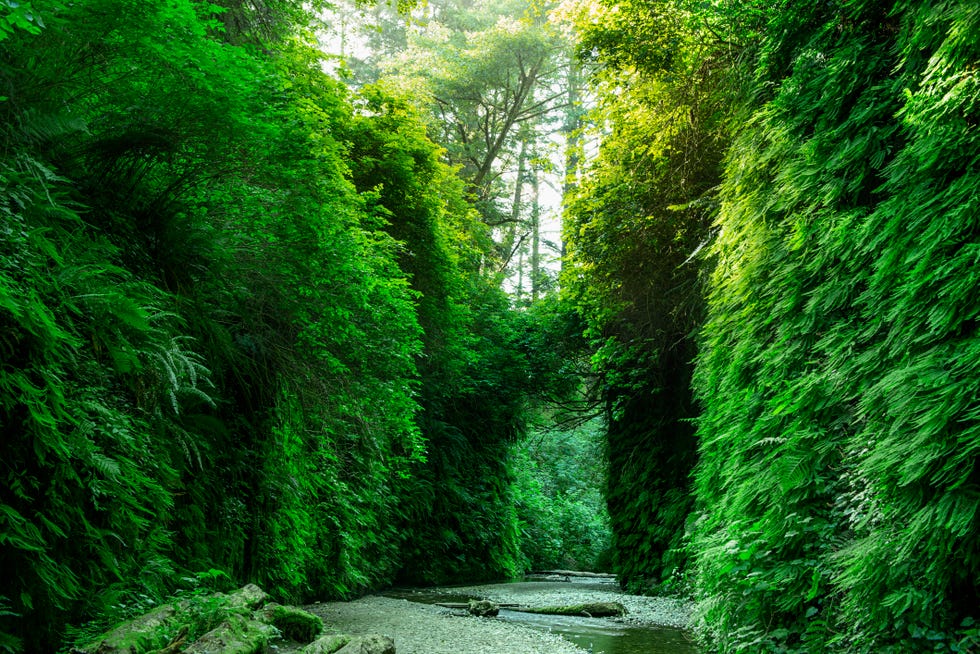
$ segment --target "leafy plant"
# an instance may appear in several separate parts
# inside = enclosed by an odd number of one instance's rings
[[[976,200],[962,190],[975,184],[969,120],[978,99],[968,73],[978,13],[964,4],[847,2],[837,12],[821,6],[771,12],[756,59],[759,106],[729,154],[715,254],[717,261],[695,382],[705,412],[698,420],[701,460],[695,476],[699,510],[691,550],[699,555],[696,580],[704,632],[719,651],[832,651],[865,652],[948,651],[959,647],[975,614],[978,567],[966,544],[975,539],[972,411],[973,305],[960,290],[974,283],[969,253],[975,230],[969,218]]]
[[[609,565],[611,538],[609,519],[601,492],[605,471],[602,465],[601,424],[594,420],[575,429],[563,430],[537,428],[514,447],[511,462],[515,478],[513,491],[521,533],[521,550],[531,570],[556,569],[570,569],[604,571]]]

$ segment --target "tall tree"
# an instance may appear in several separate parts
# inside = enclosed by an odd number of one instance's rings
[[[607,417],[610,467],[606,492],[614,537],[616,566],[621,582],[631,587],[677,581],[687,565],[683,536],[693,502],[689,477],[697,454],[692,420],[697,412],[690,386],[695,333],[703,315],[702,262],[696,255],[709,236],[722,160],[727,142],[726,59],[711,37],[674,2],[608,2],[569,12],[580,33],[580,51],[601,66],[592,79],[600,102],[595,112],[600,149],[597,158],[585,162],[578,185],[571,184],[564,234],[566,250],[562,274],[565,296],[579,308],[596,351],[594,361],[602,378]],[[579,153],[570,148],[567,158],[574,161]]]

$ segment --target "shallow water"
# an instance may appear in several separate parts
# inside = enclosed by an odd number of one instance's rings
[[[607,619],[533,614],[502,609],[498,619],[558,634],[577,645],[596,654],[697,654],[698,650],[684,631],[668,627],[642,626],[626,624]],[[429,604],[438,603],[465,603],[474,596],[449,592],[434,592],[426,590],[394,591],[385,595]]]
[[[682,631],[667,627],[654,627],[623,624],[604,619],[600,619],[532,614],[502,610],[499,618],[559,634],[579,646],[596,654],[696,654],[697,650]]]

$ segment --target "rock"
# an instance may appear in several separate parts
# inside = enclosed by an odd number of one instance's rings
[[[255,584],[248,584],[232,593],[227,596],[227,605],[231,608],[245,609],[254,610],[267,603],[272,598]]]
[[[485,600],[470,600],[468,604],[468,611],[473,615],[480,617],[490,617],[497,616],[499,612],[499,606],[491,601]]]
[[[176,609],[171,605],[162,605],[133,620],[120,624],[95,641],[80,648],[79,651],[88,654],[127,654],[138,651],[142,652],[165,647],[171,640],[170,631],[177,632]]]
[[[216,628],[203,635],[188,646],[183,650],[184,654],[261,654],[265,651],[267,646],[276,636],[275,628],[268,624],[254,620],[250,620],[238,615],[232,615]]]
[[[314,641],[323,629],[323,624],[320,618],[299,608],[270,603],[255,613],[255,618],[260,621],[271,624],[277,628],[284,638],[303,643],[310,643]]]
[[[175,654],[182,651],[191,654],[259,654],[281,633],[285,638],[305,643],[312,642],[323,629],[321,619],[298,608],[268,603],[269,597],[259,586],[249,584],[229,594],[215,593],[161,606],[138,618],[119,625],[96,640],[77,650],[82,654]],[[199,633],[211,629],[188,646],[188,634]],[[346,640],[337,647],[347,645]]]
[[[351,641],[352,637],[345,635],[334,634],[322,636],[318,639],[303,649],[302,654],[333,654],[344,647]]]
[[[336,654],[395,654],[395,648],[394,641],[390,637],[378,635],[367,635],[353,637],[348,644],[341,649],[337,650]]]

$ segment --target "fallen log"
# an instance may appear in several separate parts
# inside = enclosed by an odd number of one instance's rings
[[[440,607],[452,609],[463,609],[468,610],[470,605],[467,603],[435,603],[435,605]],[[500,608],[505,608],[509,609],[513,607],[518,607],[522,605],[516,604],[501,603],[496,605]]]
[[[591,578],[616,579],[616,575],[611,573],[599,573],[584,571],[560,570],[548,570],[544,571],[533,571],[527,574],[532,575],[548,575]]]
[[[519,612],[539,614],[562,615],[588,617],[618,617],[626,614],[626,609],[620,602],[594,602],[582,604],[565,606],[530,607],[519,604],[509,603],[498,604],[498,608]],[[470,610],[470,603],[436,603],[436,606],[453,609]]]
[[[624,606],[617,602],[595,602],[582,604],[565,606],[511,608],[508,610],[536,614],[558,615],[590,617],[618,617],[627,614]]]

